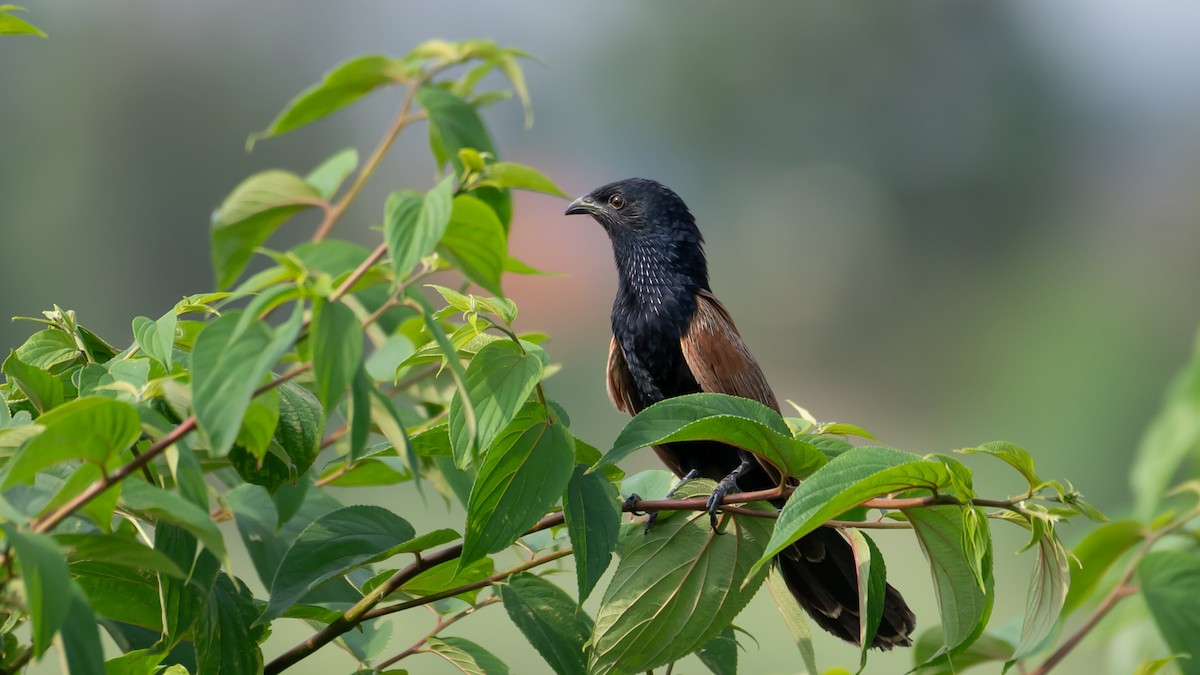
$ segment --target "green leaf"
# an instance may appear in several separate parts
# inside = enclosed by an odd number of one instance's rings
[[[363,330],[353,311],[343,303],[318,301],[314,307],[313,370],[317,396],[321,402],[325,413],[329,412],[348,388],[362,360],[363,346]]]
[[[975,448],[962,449],[955,452],[966,454],[982,453],[994,456],[1007,463],[1023,475],[1028,482],[1031,488],[1041,485],[1043,481],[1036,474],[1032,457],[1023,449],[1009,442],[998,441],[986,443]]]
[[[666,399],[647,408],[634,417],[619,434],[612,448],[591,470],[615,463],[641,448],[668,442],[699,440],[712,440],[730,444],[761,456],[791,476],[805,477],[826,462],[824,455],[809,443],[794,439],[785,421],[774,410],[749,399],[721,394],[702,393]]]
[[[696,652],[697,658],[715,675],[737,675],[737,658],[738,646],[733,627],[727,627],[710,640]]]
[[[482,558],[464,567],[460,567],[458,561],[453,560],[442,563],[424,571],[403,584],[400,589],[404,593],[420,596],[433,595],[480,581],[494,574],[496,566],[491,558]],[[470,601],[478,591],[474,591],[465,599],[464,595],[456,596]]]
[[[133,321],[133,331],[138,345],[141,350],[161,363],[170,372],[173,360],[173,352],[176,328],[178,323],[178,310],[174,308],[166,313],[155,322],[145,317],[136,317]]]
[[[1187,654],[1179,653],[1167,657],[1145,661],[1139,664],[1133,675],[1153,675],[1158,672],[1164,667],[1180,659],[1186,659],[1191,657]]]
[[[160,669],[161,662],[169,656],[164,652],[155,652],[148,649],[137,649],[108,660],[105,664],[105,675],[155,675]]]
[[[850,543],[856,569],[858,593],[858,615],[860,619],[859,641],[862,646],[859,673],[866,667],[869,650],[879,626],[883,613],[886,589],[886,569],[882,555],[872,540],[863,532],[856,528],[848,528],[844,531]]]
[[[182,579],[186,576],[183,570],[171,559],[159,551],[141,544],[136,538],[118,535],[82,534],[60,534],[53,536],[57,542],[68,549],[67,560],[73,566],[83,563],[106,563],[149,572],[159,572]]]
[[[490,137],[477,111],[471,104],[444,88],[425,86],[418,90],[416,98],[429,115],[431,142],[439,166],[444,166],[448,160],[460,174],[463,170],[459,156],[460,149],[467,148],[494,154],[494,148]]]
[[[407,521],[379,506],[356,505],[341,508],[314,521],[303,530],[284,556],[272,582],[270,602],[261,620],[266,623],[280,616],[308,592],[324,582],[373,561],[391,557],[391,549],[413,538],[415,531]]]
[[[446,176],[425,195],[412,191],[393,192],[388,198],[385,208],[385,237],[391,257],[396,284],[402,282],[413,270],[421,258],[431,253],[442,238],[450,222],[453,205],[453,176]]]
[[[935,663],[956,655],[976,640],[986,626],[994,602],[992,571],[992,555],[986,517],[981,517],[978,524],[989,545],[978,567],[974,556],[965,550],[963,507],[948,505],[905,510],[905,514],[913,527],[914,533],[930,565],[934,588],[938,601],[944,640],[943,647],[935,652],[931,659]],[[976,581],[981,577],[985,583],[982,587]]]
[[[665,664],[697,650],[728,626],[758,590],[767,570],[752,571],[753,564],[763,551],[772,528],[768,519],[733,514],[723,517],[730,522],[721,537],[711,529],[705,513],[660,520],[648,534],[635,533],[625,539],[623,552],[597,614],[589,665],[589,673],[640,672]],[[711,481],[690,481],[677,491],[680,498],[708,495],[715,486]]]
[[[510,188],[534,191],[563,198],[569,197],[550,179],[531,167],[519,164],[506,162],[495,162],[485,167],[480,185],[501,188]]]
[[[361,56],[344,62],[325,74],[321,82],[311,86],[290,101],[265,130],[251,136],[250,142],[283,134],[318,120],[352,103],[363,96],[382,86],[403,82],[408,75],[407,69],[401,61],[385,55],[374,54]]]
[[[525,572],[511,577],[499,588],[504,607],[515,625],[546,661],[552,671],[561,674],[585,674],[587,665],[584,646],[592,631],[592,621],[563,589],[540,577]]]
[[[268,449],[279,421],[279,394],[275,388],[253,398],[247,408],[235,442],[256,461],[261,461]]]
[[[439,250],[472,281],[495,295],[503,295],[501,288],[501,278],[507,256],[507,237],[502,223],[490,205],[470,195],[462,194],[454,198],[450,222],[439,242]]]
[[[548,421],[545,407],[531,402],[497,436],[492,449],[485,457],[471,491],[467,511],[467,522],[460,565],[466,565],[481,557],[504,549],[541,518],[559,500],[570,479],[574,465],[573,439],[564,426]]]
[[[423,294],[414,292],[406,296],[419,304],[422,310],[422,319],[426,328],[446,356],[445,363],[450,372],[456,386],[455,399],[459,400],[464,431],[468,437],[475,438],[477,431],[476,413],[471,402],[464,369],[455,355],[455,349],[439,323],[432,306]]]
[[[70,578],[66,561],[66,554],[51,537],[42,534],[21,531],[11,523],[5,523],[1,526],[15,554],[25,604],[31,620],[34,656],[39,659],[50,645],[53,638],[67,620],[74,599],[69,592],[63,592],[70,587]]]
[[[1072,566],[1069,588],[1063,605],[1062,614],[1065,618],[1081,606],[1091,595],[1113,564],[1128,550],[1143,540],[1143,529],[1141,524],[1133,520],[1124,520],[1108,523],[1093,530],[1077,545],[1072,554],[1076,564]]]
[[[811,633],[807,621],[806,613],[794,597],[782,576],[776,569],[772,568],[767,578],[767,586],[788,628],[793,640],[796,644],[807,672],[812,673],[821,672],[817,669]]]
[[[207,434],[214,453],[219,456],[226,454],[236,439],[254,392],[271,364],[263,364],[263,357],[272,341],[271,330],[265,322],[258,320],[251,321],[242,331],[237,330],[243,313],[234,310],[207,324],[196,338],[191,357],[192,373],[192,402],[199,427]]]
[[[357,168],[359,159],[357,150],[353,148],[346,148],[330,157],[314,169],[305,177],[306,181],[317,190],[321,197],[327,200],[332,199],[345,179]]]
[[[443,658],[460,671],[466,675],[507,675],[509,671],[507,666],[500,660],[478,644],[462,638],[450,636],[445,636],[441,638],[429,638],[426,643],[426,647],[433,653]]]
[[[39,472],[51,466],[72,459],[81,459],[102,467],[114,456],[127,448],[137,440],[142,430],[136,409],[125,403],[103,397],[84,397],[64,404],[38,418],[37,423],[45,427],[43,432],[25,444],[8,465],[4,483],[5,488],[31,479]]]
[[[19,11],[23,12],[27,11],[24,7],[20,7],[15,5],[4,5],[0,7],[0,34],[27,34],[45,38],[47,35],[35,26],[20,18],[12,15],[8,12],[15,11]]]
[[[257,386],[280,357],[291,348],[303,324],[304,312],[303,302],[297,302],[290,317],[275,329],[273,335],[262,320],[239,312],[230,312],[208,324],[196,339],[192,354],[192,403],[200,427],[208,436],[214,453],[219,456],[228,450],[240,432],[243,420]]]
[[[160,622],[162,636],[159,643],[162,647],[170,649],[189,637],[193,628],[206,610],[206,604],[221,568],[220,562],[209,550],[200,550],[198,539],[182,528],[167,523],[160,523],[155,527],[154,538],[155,548],[161,551],[181,566],[190,569],[187,580],[178,580],[172,577],[159,575],[159,584],[162,608],[156,619]]]
[[[615,486],[603,475],[586,473],[586,466],[576,465],[563,496],[563,509],[569,537],[573,548],[580,602],[587,598],[609,565],[618,540],[621,511],[620,497]]]
[[[1200,457],[1200,334],[1198,332],[1191,359],[1172,380],[1165,395],[1162,407],[1146,429],[1139,444],[1130,478],[1135,500],[1135,514],[1139,519],[1148,521],[1155,516],[1164,494],[1172,484],[1186,459]],[[1200,659],[1194,659],[1191,663],[1200,663]]]
[[[925,667],[914,668],[914,672],[924,675],[955,675],[975,665],[985,663],[1009,660],[1014,650],[1012,643],[995,636],[984,634],[977,640],[949,659],[941,659],[938,663]],[[920,634],[913,647],[913,663],[918,666],[934,659],[936,654],[944,649],[945,641],[942,626],[934,626]]]
[[[451,401],[449,413],[449,430],[456,463],[461,469],[470,465],[477,456],[491,447],[498,432],[508,424],[522,408],[542,376],[547,360],[544,352],[539,349],[527,351],[520,345],[509,340],[499,340],[484,346],[474,357],[465,372],[465,389],[475,417],[475,433],[471,435],[461,392],[457,392]]]
[[[32,335],[16,350],[16,354],[21,362],[39,369],[48,370],[57,365],[71,361],[80,357],[82,353],[75,341],[67,332],[53,328],[49,328],[37,332]]]
[[[62,382],[47,371],[22,362],[14,349],[0,367],[5,376],[10,388],[20,390],[40,413],[44,413],[61,404],[65,399]]]
[[[1070,574],[1067,553],[1051,526],[1038,541],[1037,555],[1027,595],[1026,610],[1019,643],[1012,657],[1015,661],[1035,652],[1057,624],[1069,588]]]
[[[287,382],[277,388],[280,394],[280,420],[275,432],[275,439],[290,461],[289,474],[293,482],[307,471],[319,453],[325,424],[325,420],[320,403],[313,394],[303,387],[293,382]]]
[[[861,446],[845,452],[827,463],[800,484],[782,509],[769,545],[757,566],[765,565],[778,553],[828,520],[844,513],[862,503],[878,496],[918,488],[936,492],[950,483],[950,472],[941,462],[926,460],[911,454],[877,446]]]
[[[194,639],[198,673],[257,673],[263,670],[263,656],[259,646],[259,639],[265,637],[265,627],[254,625],[260,611],[246,585],[238,579],[236,584],[227,574],[220,574],[217,579],[194,631]]]
[[[322,204],[318,190],[296,174],[280,170],[269,170],[251,176],[236,187],[215,213],[212,226],[212,262],[218,288],[228,288],[242,273],[256,248],[264,243],[277,228],[297,212]]]
[[[218,558],[224,560],[227,554],[223,538],[220,531],[204,509],[172,492],[165,491],[140,480],[124,481],[120,501],[127,510],[152,515],[156,521],[169,523],[179,526],[196,537]]]
[[[1173,652],[1191,654],[1192,658],[1178,661],[1177,665],[1184,675],[1194,675],[1200,672],[1200,659],[1196,655],[1196,636],[1200,634],[1200,606],[1195,601],[1200,595],[1200,555],[1178,551],[1156,551],[1145,556],[1138,565],[1137,572],[1142,595],[1163,639]]]
[[[57,588],[55,592],[66,596],[69,604],[66,619],[61,628],[62,645],[68,672],[74,675],[106,675],[105,661],[96,618],[85,594],[75,582],[69,581],[62,587]]]

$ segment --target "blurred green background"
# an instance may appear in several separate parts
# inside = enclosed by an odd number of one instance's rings
[[[526,49],[545,63],[527,68],[537,119],[527,131],[516,103],[495,106],[489,117],[502,157],[540,167],[573,196],[615,179],[641,174],[669,184],[690,204],[707,238],[713,287],[728,306],[781,398],[795,399],[822,420],[855,421],[903,450],[932,453],[1004,438],[1030,449],[1043,476],[1068,479],[1109,515],[1124,512],[1131,452],[1171,373],[1189,353],[1200,310],[1200,4],[1079,0],[1050,3],[682,2],[541,3],[527,2],[86,2],[51,0],[30,3],[29,18],[51,37],[0,39],[0,316],[35,315],[53,303],[79,310],[80,321],[117,344],[128,343],[133,315],[158,316],[182,295],[209,289],[208,215],[244,176],[272,166],[303,172],[344,146],[370,150],[399,101],[387,92],[317,125],[244,151],[247,134],[263,128],[287,100],[345,57],[375,51],[401,54],[428,37],[483,37]],[[607,240],[594,222],[561,217],[563,203],[541,196],[518,194],[511,252],[534,266],[568,273],[564,277],[512,278],[505,287],[521,308],[520,328],[551,333],[550,353],[564,368],[549,383],[550,393],[568,408],[578,435],[605,448],[625,421],[607,402],[602,381],[614,273]],[[435,175],[421,131],[404,137],[337,235],[373,245],[388,190],[432,185]],[[798,673],[796,651],[764,593],[738,621],[758,637],[741,657],[744,673]],[[881,533],[891,579],[905,591],[925,627],[937,622],[927,568],[911,538]],[[524,672],[542,672],[544,665],[495,609],[456,627]],[[998,526],[998,601],[993,624],[1020,616],[1031,558],[1009,556],[1022,535]],[[1063,671],[1129,672],[1130,640],[1109,640],[1101,631]],[[1020,488],[1019,477],[996,462],[973,458],[980,493],[1001,495]],[[402,511],[427,508],[438,524],[454,524],[456,516],[401,490],[367,496]],[[816,644],[822,667],[854,664],[857,651],[821,635]],[[329,648],[296,672],[351,672],[351,661]],[[398,623],[392,653],[428,629],[424,616]],[[874,658],[870,673],[906,671],[909,655],[903,651]],[[0,323],[0,347],[16,347],[33,327]],[[268,659],[304,633],[299,627],[267,642]],[[414,672],[446,672],[446,665],[427,655],[413,661]],[[314,223],[297,220],[279,242],[307,238]],[[650,468],[645,455],[625,468]],[[675,672],[701,670],[694,660]]]

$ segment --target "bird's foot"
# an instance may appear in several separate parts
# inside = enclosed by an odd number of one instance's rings
[[[637,510],[635,508],[636,504],[643,499],[636,493],[631,493],[624,501],[624,507],[631,515],[638,516],[646,515],[646,512]]]
[[[706,505],[706,510],[710,518],[710,527],[714,533],[725,534],[718,529],[718,514],[725,496],[732,491],[737,491],[737,479],[754,466],[754,460],[749,456],[744,456],[739,466],[721,480],[710,495]]]

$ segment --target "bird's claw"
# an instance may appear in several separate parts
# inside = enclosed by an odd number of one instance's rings
[[[718,529],[718,516],[722,502],[729,489],[722,481],[710,495],[706,505],[706,510],[710,519],[710,527],[713,532],[719,535],[726,534]]]
[[[638,516],[646,515],[646,512],[637,510],[633,507],[643,499],[636,493],[631,493],[624,501],[624,506],[631,515]]]

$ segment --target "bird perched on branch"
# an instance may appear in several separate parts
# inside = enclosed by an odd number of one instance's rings
[[[676,193],[653,180],[634,178],[607,184],[570,203],[565,215],[588,214],[603,226],[612,242],[618,274],[618,287],[611,314],[612,333],[607,368],[607,391],[616,408],[632,415],[666,398],[701,392],[723,393],[752,399],[779,411],[779,405],[760,368],[742,340],[729,314],[710,290],[702,236],[689,209]],[[849,542],[835,529],[822,526],[778,555],[775,562],[794,597],[824,630],[855,644],[860,640],[856,567]],[[710,515],[714,517],[726,492],[767,490],[781,483],[778,469],[750,452],[714,441],[665,443],[652,449],[681,481],[702,476],[719,482],[708,503]],[[881,649],[910,645],[916,619],[897,590],[888,584],[882,620],[871,646]]]

